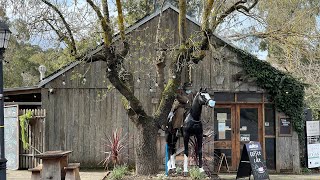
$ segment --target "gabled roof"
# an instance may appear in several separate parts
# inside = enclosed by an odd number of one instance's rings
[[[162,12],[167,11],[165,10],[171,9],[178,13],[179,13],[179,9],[175,7],[171,4],[170,3],[166,3],[166,4],[160,11],[160,9],[149,15],[147,15],[143,18],[139,20],[135,23],[127,28],[125,32],[125,34],[127,34],[133,31],[142,25],[146,23],[157,16]],[[76,61],[71,63],[51,74],[44,79],[39,83],[38,87],[42,87],[53,80],[69,70],[81,63],[83,61]],[[221,37],[216,34],[214,34],[215,37],[220,40],[227,45],[233,47],[231,48],[240,49],[232,44],[232,43]],[[86,56],[81,59],[83,60],[87,58],[85,57],[89,57],[101,51],[102,47],[100,44],[96,49],[92,51]],[[201,24],[191,17],[187,15],[186,17],[187,19],[200,27],[202,25]],[[114,37],[113,41],[117,41],[120,37],[117,33]]]

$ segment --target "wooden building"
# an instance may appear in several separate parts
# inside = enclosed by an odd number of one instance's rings
[[[225,153],[231,170],[236,170],[238,165],[242,147],[245,142],[252,141],[257,141],[261,143],[266,160],[268,169],[278,171],[288,171],[299,172],[300,165],[298,136],[293,130],[290,122],[284,114],[275,110],[273,103],[269,101],[268,94],[253,82],[244,82],[235,78],[243,69],[234,63],[239,63],[238,52],[233,51],[236,47],[216,35],[212,43],[220,44],[220,48],[208,53],[205,59],[197,65],[192,66],[191,75],[195,92],[201,87],[208,87],[217,102],[215,109],[205,109],[203,113],[203,121],[206,127],[215,131],[214,142],[205,146],[205,151],[210,154],[217,153]],[[42,107],[47,113],[45,125],[45,150],[73,150],[69,160],[79,162],[81,166],[94,167],[105,158],[105,139],[113,130],[121,128],[128,137],[128,146],[126,153],[129,162],[134,160],[134,149],[135,129],[133,124],[129,120],[121,103],[121,95],[111,87],[106,77],[106,64],[102,62],[86,63],[74,62],[47,77],[40,82]],[[127,29],[127,35],[131,44],[128,68],[135,70],[135,93],[142,102],[148,113],[153,112],[157,104],[157,75],[154,69],[154,65],[149,62],[156,58],[156,52],[154,44],[160,12],[158,11],[142,19]],[[169,4],[163,8],[161,27],[164,44],[173,46],[178,44],[178,10]],[[199,33],[200,25],[188,16],[187,21],[188,34]],[[159,133],[159,159],[163,164],[164,150],[164,141],[162,137],[163,133]],[[92,52],[98,52],[99,48]]]

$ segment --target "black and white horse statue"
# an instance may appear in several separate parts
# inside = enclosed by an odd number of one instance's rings
[[[201,118],[202,106],[205,105],[212,108],[215,106],[215,101],[211,98],[206,89],[200,89],[200,90],[195,96],[193,100],[192,106],[189,112],[184,121],[183,129],[184,141],[184,175],[188,175],[188,165],[189,141],[191,136],[195,136],[197,144],[198,149],[197,156],[199,159],[198,163],[199,161],[198,167],[199,165],[200,172],[204,172],[204,170],[202,167],[202,151],[203,133],[203,129],[201,121]]]

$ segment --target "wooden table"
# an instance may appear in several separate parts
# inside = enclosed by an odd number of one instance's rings
[[[65,175],[66,173],[64,169],[68,164],[68,155],[73,151],[48,151],[41,154],[36,155],[35,157],[42,159],[42,172],[41,177],[42,175],[42,180],[63,180],[65,179]]]

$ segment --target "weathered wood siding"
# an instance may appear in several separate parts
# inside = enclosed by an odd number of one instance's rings
[[[19,169],[26,169],[33,168],[40,164],[42,159],[36,158],[35,159],[35,155],[39,154],[43,152],[44,152],[44,143],[45,139],[44,138],[45,124],[46,110],[44,109],[20,109],[19,112],[19,116],[24,115],[27,111],[31,111],[33,113],[33,117],[30,121],[29,124],[26,129],[26,133],[28,138],[29,147],[31,148],[27,149],[23,149],[23,143],[21,138],[21,134],[20,132],[19,135]],[[20,131],[21,132],[21,128],[19,125]]]
[[[80,162],[82,166],[97,166],[105,157],[104,151],[108,150],[103,139],[107,140],[113,130],[117,129],[122,129],[124,134],[128,133],[128,147],[126,148],[124,156],[129,157],[128,161],[134,161],[134,150],[135,128],[132,122],[129,121],[127,114],[122,105],[121,100],[122,96],[112,87],[110,82],[106,78],[106,62],[96,62],[92,63],[82,63],[63,74],[46,85],[42,90],[42,100],[43,106],[47,111],[46,136],[46,150],[73,150],[69,161]],[[156,89],[155,85],[156,79],[156,72],[152,61],[156,59],[155,40],[155,34],[158,22],[157,16],[128,34],[128,38],[131,43],[130,52],[126,66],[131,70],[134,70],[135,82],[134,86],[136,95],[141,101],[146,110],[150,115],[155,108],[156,104],[152,104],[152,98],[155,98],[158,92],[150,92],[150,88]],[[164,43],[170,45],[177,41],[178,37],[177,33],[171,26],[175,21],[170,10],[163,13],[163,18],[168,20],[162,20],[162,31],[167,34],[163,37]],[[54,89],[52,93],[48,92],[50,88]],[[82,81],[85,76],[86,82]],[[140,78],[140,83],[136,82]]]
[[[42,91],[42,100],[43,108],[47,109],[46,128],[46,150],[73,150],[69,161],[80,162],[82,166],[95,166],[106,157],[103,151],[108,150],[103,139],[110,135],[113,130],[120,128],[128,135],[128,146],[124,155],[130,158],[126,161],[134,162],[134,143],[136,130],[133,124],[129,119],[121,103],[121,96],[111,85],[106,77],[106,64],[103,62],[96,62],[92,63],[83,63],[77,66],[45,85]],[[146,111],[151,114],[157,106],[155,102],[159,93],[155,84],[157,81],[157,72],[153,61],[156,60],[156,34],[158,23],[158,17],[155,17],[129,33],[127,37],[131,45],[129,54],[127,57],[127,68],[134,71],[134,80],[135,94],[141,101]],[[230,50],[230,46],[227,45],[215,50],[208,51],[204,60],[197,65],[192,66],[191,78],[193,82],[194,91],[198,91],[200,87],[208,87],[212,93],[221,91],[230,92],[236,92],[240,91],[249,92],[264,92],[253,83],[241,83],[233,81],[233,76],[241,71],[241,67],[235,65],[229,61],[239,63],[237,55]],[[163,14],[163,19],[161,25],[161,33],[160,40],[162,48],[178,48],[179,41],[178,30],[178,13],[168,8]],[[202,117],[205,123],[206,130],[213,129],[213,109],[204,108]],[[158,145],[158,157],[160,162],[164,163],[164,150],[165,144],[164,133],[159,130]],[[189,20],[187,23],[187,30],[188,34],[196,35],[200,33],[200,27]],[[167,71],[169,66],[169,59],[175,57],[174,51],[167,52],[167,65],[165,71]],[[212,153],[214,148],[213,143],[209,143],[205,145],[205,152]],[[217,84],[216,78],[223,75],[224,79],[223,84]],[[211,43],[221,43],[221,39],[213,39]],[[53,94],[48,92],[49,88],[54,88]],[[83,75],[87,81],[83,83],[83,78],[78,75]],[[183,143],[179,140],[178,147],[182,147]],[[183,83],[188,75],[185,74],[182,79]],[[154,90],[150,93],[150,88]]]
[[[300,173],[300,162],[299,143],[298,134],[294,131],[293,130],[292,136],[284,137],[286,136],[279,136],[279,117],[282,116],[286,116],[284,115],[286,114],[277,112],[276,115],[276,164],[276,168],[277,172],[289,172]]]
[[[42,90],[42,98],[43,106],[47,109],[46,138],[46,150],[72,150],[70,161],[80,162],[85,166],[95,166],[104,159],[105,154],[103,153],[106,149],[107,137],[111,135],[112,129],[121,128],[128,133],[129,123],[125,110],[121,106],[121,95],[114,89],[108,89],[107,86],[109,85],[105,77],[105,63],[101,62],[97,62],[89,64],[81,64],[50,83]],[[82,82],[82,78],[71,79],[75,72],[82,74],[88,72],[85,76],[87,82]],[[53,93],[48,92],[48,88],[53,88]]]

